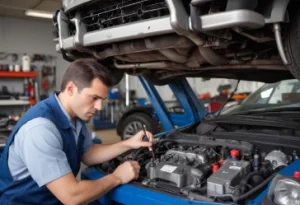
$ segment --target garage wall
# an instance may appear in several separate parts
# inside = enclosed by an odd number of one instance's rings
[[[51,21],[39,20],[29,20],[16,18],[6,17],[0,17],[0,52],[11,52],[33,54],[40,54],[57,56],[56,81],[56,89],[59,89],[62,75],[65,70],[69,64],[68,62],[62,59],[61,55],[58,54],[55,49],[55,44],[53,41],[53,35],[54,27]]]
[[[203,81],[202,78],[189,78],[187,79],[195,93],[199,95],[204,93],[206,92],[210,92],[211,96],[217,95],[218,94],[217,89],[219,85],[230,84],[231,84],[234,90],[235,85],[236,87],[237,80],[221,79],[212,79],[207,81]],[[241,81],[238,87],[237,92],[252,92],[259,88],[259,87],[263,85],[264,84],[259,82]],[[147,98],[146,92],[144,90],[140,82],[137,77],[130,77],[130,89],[136,89],[137,91],[137,97],[143,97]],[[170,100],[174,99],[173,94],[170,89],[169,86],[158,86],[156,87],[163,100]]]

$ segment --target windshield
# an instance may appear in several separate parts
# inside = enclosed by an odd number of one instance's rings
[[[229,114],[252,110],[262,108],[268,108],[282,106],[291,105],[296,103],[300,103],[300,81],[295,79],[290,80],[285,80],[270,84],[265,84],[260,88],[247,97],[241,104],[236,106],[232,107],[224,112],[223,114]]]

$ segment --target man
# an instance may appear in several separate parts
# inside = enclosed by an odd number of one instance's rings
[[[143,141],[143,132],[138,133],[130,139],[114,144],[108,145],[92,144],[91,133],[83,122],[89,121],[97,111],[102,109],[102,102],[106,99],[112,80],[107,70],[94,59],[80,59],[72,62],[62,78],[61,92],[55,92],[47,99],[32,107],[19,121],[10,135],[0,160],[0,204],[82,204],[95,200],[113,188],[121,184],[127,183],[139,177],[140,165],[135,161],[128,161],[120,165],[113,173],[95,181],[83,180],[78,182],[75,178],[80,168],[81,161],[88,166],[105,162],[131,149],[152,146],[152,133],[147,133],[150,142]]]

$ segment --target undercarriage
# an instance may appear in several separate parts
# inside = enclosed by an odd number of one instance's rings
[[[288,10],[289,0],[252,1],[250,5],[249,1],[237,1],[233,0],[221,1],[211,0],[207,1],[197,0],[187,1],[161,0],[157,1],[151,0],[145,0],[111,1],[106,0],[102,1],[91,1],[79,6],[66,5],[65,10],[58,11],[54,23],[58,27],[57,50],[62,52],[65,58],[70,61],[82,57],[95,57],[113,69],[118,69],[133,75],[142,75],[151,81],[160,81],[177,78],[182,76],[189,77],[201,76],[206,77],[218,77],[237,78],[247,80],[253,79],[251,72],[256,71],[255,80],[267,82],[272,82],[282,79],[293,78],[287,67],[290,63],[287,59],[286,53],[284,49],[283,38],[289,24],[289,12],[293,13],[292,9]],[[268,76],[271,69],[274,75],[270,79]]]

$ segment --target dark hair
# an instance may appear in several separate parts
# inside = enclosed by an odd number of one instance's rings
[[[64,91],[68,82],[73,81],[80,91],[83,89],[91,86],[91,82],[96,78],[97,78],[108,87],[112,87],[112,79],[108,70],[108,69],[101,64],[95,59],[91,58],[85,58],[81,59],[78,59],[72,62],[69,66],[67,70],[66,70],[62,79],[61,90]]]

